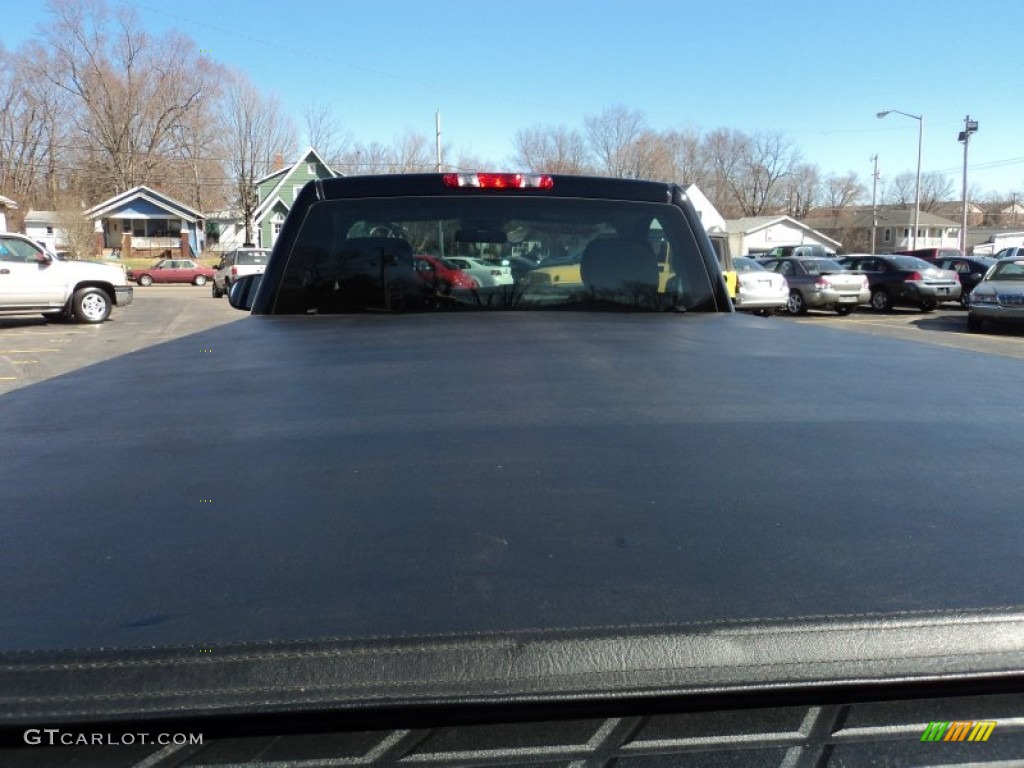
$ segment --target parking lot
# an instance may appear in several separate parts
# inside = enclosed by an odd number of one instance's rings
[[[209,286],[171,285],[165,286],[135,287],[133,303],[126,307],[115,307],[108,321],[100,325],[47,322],[41,315],[21,317],[0,317],[0,394],[130,352],[244,318],[244,314],[231,308],[226,299],[212,300]]]
[[[209,287],[173,285],[135,288],[133,305],[114,310],[110,321],[96,326],[47,322],[40,316],[0,318],[0,394],[130,352],[227,323],[243,320],[245,316],[230,307],[225,299],[212,300]],[[923,313],[915,309],[898,309],[882,315],[864,306],[848,317],[839,317],[833,312],[812,312],[798,318],[782,315],[766,318],[763,322],[808,324],[941,346],[1024,359],[1024,329],[987,327],[987,333],[977,334],[967,332],[965,311],[950,303],[932,313]]]

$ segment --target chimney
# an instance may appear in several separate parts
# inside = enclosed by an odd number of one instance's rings
[[[284,161],[282,153],[275,153],[273,161],[273,171],[277,171],[284,168]]]

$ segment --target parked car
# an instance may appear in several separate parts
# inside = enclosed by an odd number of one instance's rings
[[[997,261],[1002,259],[1011,258],[1019,258],[1024,257],[1024,247],[1008,247],[1000,250],[994,255],[993,259]]]
[[[413,259],[413,267],[419,281],[429,285],[441,293],[449,293],[453,290],[471,290],[479,287],[477,281],[469,275],[459,269],[448,266],[441,258],[423,254],[416,254]]]
[[[854,271],[867,275],[870,289],[870,305],[877,311],[890,311],[894,305],[916,306],[925,312],[933,311],[941,301],[959,301],[962,290],[957,273],[950,270],[944,270],[918,257],[902,255],[874,255],[857,254],[839,258],[839,263]]]
[[[812,258],[831,258],[835,256],[834,252],[827,250],[824,246],[817,244],[805,244],[801,245],[779,246],[762,255],[769,257],[774,257],[779,258],[783,257]]]
[[[937,261],[942,259],[963,258],[964,254],[959,248],[943,247],[934,247],[930,248],[920,248],[909,250],[896,251],[895,255],[906,255],[913,256],[930,261]]]
[[[460,270],[475,280],[480,287],[491,287],[503,285],[511,285],[514,281],[511,268],[508,264],[498,264],[476,258],[459,256],[457,257],[446,257],[444,261],[447,266]]]
[[[540,290],[565,287],[573,289],[583,286],[583,282],[580,270],[580,263],[582,256],[582,249],[578,249],[570,253],[560,254],[546,258],[535,268],[526,274],[526,282],[532,288]]]
[[[205,285],[207,281],[213,279],[215,272],[213,268],[205,266],[194,260],[188,259],[164,259],[157,262],[151,267],[136,269],[128,269],[127,278],[134,281],[140,286],[148,286],[154,283],[185,283],[200,286]]]
[[[942,268],[957,272],[961,285],[960,303],[962,307],[967,308],[971,292],[982,279],[989,269],[997,263],[996,259],[982,256],[974,257],[955,257],[938,259],[935,263]],[[1024,256],[1024,249],[1020,250]]]
[[[762,259],[761,264],[785,277],[789,286],[787,310],[792,315],[804,315],[809,309],[830,309],[842,316],[848,315],[859,305],[870,301],[871,295],[867,277],[853,273],[841,264],[831,259],[817,258],[784,257]]]
[[[789,289],[786,279],[781,275],[767,269],[750,257],[737,257],[733,259],[733,267],[737,272],[738,281],[736,294],[733,299],[734,307],[739,310],[754,311],[759,314],[767,315],[786,306],[789,298]]]
[[[124,270],[120,266],[83,261],[64,261],[24,235],[4,232],[0,236],[0,316],[41,314],[48,319],[72,318],[82,323],[101,323],[108,319],[113,306],[123,307],[133,302],[133,288],[127,284]]]
[[[985,321],[993,322],[1024,321],[1024,257],[999,260],[973,290],[968,308],[968,329],[974,332],[982,331]]]
[[[262,274],[270,256],[270,249],[246,247],[238,249],[225,253],[217,267],[212,283],[211,290],[212,298],[220,298],[228,292],[232,283],[241,277],[250,274]]]

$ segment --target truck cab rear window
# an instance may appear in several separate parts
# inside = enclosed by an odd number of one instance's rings
[[[695,237],[677,208],[668,204],[564,198],[424,197],[326,200],[310,205],[290,252],[274,257],[287,259],[273,306],[276,315],[376,311],[439,311],[455,309],[627,309],[637,311],[715,310],[711,280],[700,257]],[[507,277],[492,282],[481,265]]]

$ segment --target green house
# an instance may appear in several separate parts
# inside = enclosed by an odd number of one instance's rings
[[[253,215],[253,228],[257,247],[272,248],[286,216],[303,186],[313,179],[329,178],[338,175],[311,146],[301,157],[290,166],[279,169],[257,180],[259,203]]]

